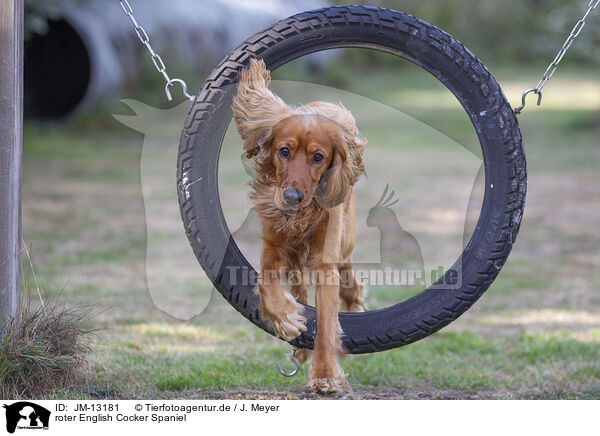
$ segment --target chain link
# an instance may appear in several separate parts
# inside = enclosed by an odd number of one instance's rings
[[[521,106],[514,109],[515,113],[518,114],[522,111],[525,105],[526,96],[532,92],[538,95],[537,103],[538,107],[541,103],[542,95],[542,90],[545,85],[552,76],[566,53],[585,25],[586,20],[591,12],[600,4],[600,0],[591,0],[588,5],[587,10],[584,15],[576,24],[573,28],[570,34],[554,59],[547,68],[537,85],[533,88],[529,88],[523,93]]]
[[[121,7],[126,15],[128,16],[135,28],[135,31],[139,39],[146,48],[151,56],[151,59],[158,72],[162,74],[166,82],[165,92],[169,101],[173,100],[170,89],[175,83],[179,83],[182,87],[183,94],[192,102],[195,98],[187,92],[187,85],[182,79],[176,78],[171,79],[166,70],[166,67],[160,55],[157,54],[151,45],[149,37],[144,28],[139,24],[134,16],[132,7],[127,0],[119,0]]]

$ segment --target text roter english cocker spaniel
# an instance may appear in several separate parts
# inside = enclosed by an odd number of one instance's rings
[[[250,182],[250,197],[262,221],[263,253],[258,289],[262,317],[269,321],[275,333],[286,341],[290,341],[306,329],[301,304],[308,301],[307,284],[316,284],[317,329],[312,363],[308,373],[308,387],[320,392],[334,392],[347,387],[346,376],[339,366],[337,359],[343,352],[340,337],[343,333],[338,320],[339,302],[342,311],[359,312],[364,310],[363,290],[353,277],[351,256],[355,245],[355,200],[353,186],[364,172],[362,155],[367,141],[359,135],[354,116],[340,104],[315,102],[295,108],[290,107],[268,89],[270,74],[262,60],[252,60],[249,69],[243,70],[233,105],[235,124],[244,144],[244,150],[256,172],[256,178]],[[310,358],[310,350],[299,350],[296,357],[303,362]],[[290,282],[289,291],[283,286]]]

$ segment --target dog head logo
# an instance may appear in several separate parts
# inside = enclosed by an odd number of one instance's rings
[[[14,433],[17,428],[22,429],[48,429],[49,425],[50,411],[34,403],[28,402],[18,402],[10,405],[4,405],[6,416],[6,428],[9,433]]]

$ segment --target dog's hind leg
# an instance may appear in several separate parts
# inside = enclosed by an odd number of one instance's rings
[[[364,287],[357,282],[352,269],[352,263],[348,262],[339,265],[340,275],[340,292],[341,308],[343,312],[364,312],[366,308],[364,297]]]
[[[292,294],[297,301],[304,304],[308,304],[308,291],[305,285],[301,284],[299,285],[292,285],[290,288]]]

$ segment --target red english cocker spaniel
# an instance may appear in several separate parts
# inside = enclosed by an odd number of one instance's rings
[[[343,353],[340,337],[342,333],[337,314],[340,301],[342,311],[359,312],[364,310],[363,290],[352,274],[351,255],[355,245],[355,200],[353,186],[365,170],[362,155],[367,141],[359,135],[354,116],[340,104],[316,102],[295,108],[290,107],[268,89],[270,74],[262,60],[252,60],[249,69],[242,71],[237,94],[233,103],[235,124],[244,144],[244,149],[257,174],[250,184],[250,197],[262,221],[263,253],[258,289],[262,317],[270,322],[275,333],[288,342],[306,329],[301,304],[308,301],[306,284],[316,284],[317,329],[312,363],[308,373],[308,387],[320,392],[334,392],[347,387],[346,376],[338,365],[337,356]],[[310,355],[309,350],[299,350],[298,359],[305,362]],[[284,286],[287,280],[291,284],[289,292]]]

